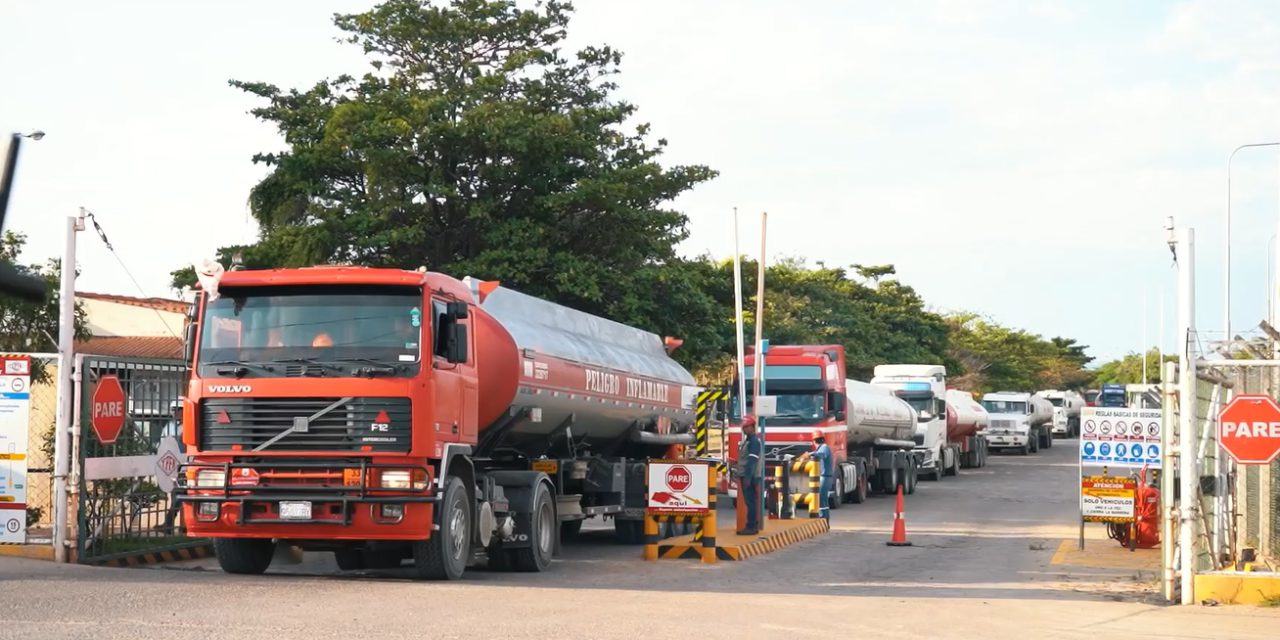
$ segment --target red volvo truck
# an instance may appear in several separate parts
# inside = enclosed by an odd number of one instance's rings
[[[906,493],[914,493],[919,469],[919,456],[913,452],[912,432],[916,415],[911,406],[888,391],[863,382],[845,379],[845,353],[843,345],[779,345],[768,347],[765,368],[765,395],[777,397],[777,415],[765,418],[764,445],[767,466],[775,466],[812,448],[812,431],[823,431],[836,465],[829,505],[835,509],[844,501],[861,503],[872,489],[892,494],[900,484]],[[741,438],[741,401],[736,380],[731,388],[731,407],[728,452],[735,463]],[[752,413],[755,369],[759,358],[749,349],[745,359],[748,416]],[[802,479],[794,477],[792,486],[803,486]]]
[[[562,534],[574,533],[588,516],[612,517],[623,541],[641,543],[646,459],[667,454],[673,446],[692,444],[693,376],[668,356],[675,341],[482,281],[420,271],[350,267],[227,272],[198,296],[187,337],[192,376],[184,403],[183,439],[191,456],[177,491],[191,536],[213,538],[219,563],[229,573],[261,573],[267,569],[278,541],[314,551],[332,551],[342,569],[392,567],[410,558],[418,578],[457,579],[475,562],[503,569],[542,571],[548,567]]]

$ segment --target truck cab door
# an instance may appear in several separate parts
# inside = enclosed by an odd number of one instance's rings
[[[465,403],[463,379],[464,375],[462,364],[451,362],[448,356],[449,335],[456,320],[449,314],[447,301],[434,297],[431,301],[432,355],[432,375],[434,384],[433,429],[438,440],[450,442],[464,441],[462,426],[464,422],[463,407]]]

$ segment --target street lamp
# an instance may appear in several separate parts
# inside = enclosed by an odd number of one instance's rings
[[[21,133],[22,137],[29,138],[33,140],[38,141],[42,139],[46,134],[41,130],[37,130],[26,134],[22,134]]]
[[[1228,161],[1227,194],[1225,245],[1224,253],[1225,257],[1225,286],[1224,293],[1225,297],[1224,312],[1224,340],[1230,341],[1231,332],[1230,297],[1231,274],[1230,269],[1231,239],[1231,164],[1236,153],[1246,148],[1257,147],[1280,146],[1280,142],[1270,142],[1266,143],[1256,143],[1240,145],[1231,152]]]

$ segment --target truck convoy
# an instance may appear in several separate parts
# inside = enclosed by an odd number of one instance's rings
[[[836,462],[830,506],[837,509],[843,500],[861,503],[872,489],[892,494],[901,485],[905,493],[914,493],[919,465],[912,437],[917,417],[912,407],[882,388],[845,378],[845,353],[843,345],[790,345],[769,347],[765,356],[764,380],[765,395],[777,397],[777,414],[766,418],[763,433],[767,464],[776,465],[811,448],[813,431],[823,432]],[[744,406],[735,380],[732,390],[728,452],[736,464]],[[752,415],[755,371],[760,359],[754,352],[747,353],[744,364],[746,380],[746,415]]]
[[[1085,403],[1084,398],[1074,391],[1044,390],[1035,394],[1053,404],[1052,435],[1070,438],[1079,436],[1081,410]]]
[[[671,446],[691,444],[693,377],[672,359],[660,336],[503,288],[496,283],[429,272],[350,267],[227,272],[199,295],[186,338],[193,372],[184,402],[183,440],[192,460],[184,466],[177,491],[191,536],[213,538],[220,567],[231,573],[261,573],[269,567],[277,539],[312,551],[333,551],[341,569],[397,566],[409,558],[420,578],[458,579],[469,565],[483,561],[500,570],[546,570],[563,532],[573,533],[588,516],[612,517],[622,540],[641,542],[646,458],[665,456]],[[812,394],[825,424],[844,431],[844,400],[817,388]]]
[[[969,392],[949,388],[946,393],[947,427],[948,441],[958,446],[961,452],[960,456],[961,466],[965,468],[980,468],[986,465],[989,453],[987,440],[983,432],[988,427],[989,419],[987,411],[973,397]]]
[[[989,414],[990,426],[985,432],[990,447],[994,449],[1014,449],[1025,455],[1053,446],[1050,428],[1053,413],[1051,404],[1043,398],[1029,393],[1002,391],[983,395],[982,404]]]
[[[875,366],[871,384],[888,390],[911,405],[917,416],[913,437],[916,451],[920,454],[922,471],[935,481],[941,480],[944,475],[955,475],[959,471],[961,451],[960,446],[949,441],[948,434],[945,377],[945,367],[938,365],[896,364]]]

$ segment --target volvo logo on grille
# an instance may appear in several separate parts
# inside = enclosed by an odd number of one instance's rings
[[[208,385],[208,393],[247,393],[252,391],[252,387],[248,385]]]

